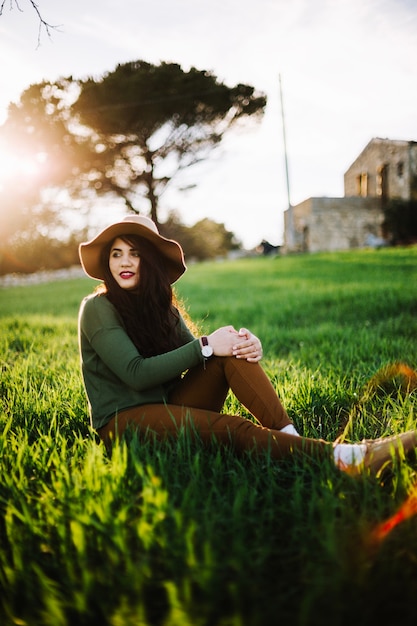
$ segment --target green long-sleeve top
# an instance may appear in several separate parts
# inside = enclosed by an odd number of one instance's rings
[[[169,392],[173,384],[184,371],[203,361],[199,340],[194,337],[187,327],[182,317],[180,317],[181,333],[184,343],[181,347],[160,355],[147,358],[142,356],[128,336],[121,318],[117,311],[104,294],[92,294],[84,299],[80,307],[79,320],[79,343],[82,373],[89,406],[91,424],[95,430],[105,425],[116,413],[131,407],[150,403],[163,403],[167,401]]]

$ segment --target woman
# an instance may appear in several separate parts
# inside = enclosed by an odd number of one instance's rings
[[[303,453],[319,459],[332,458],[339,468],[354,474],[365,468],[377,473],[395,455],[413,450],[417,445],[416,433],[412,431],[398,436],[355,444],[335,444],[299,436],[262,368],[259,364],[262,354],[261,341],[247,329],[236,330],[231,326],[223,327],[206,336],[194,337],[175,303],[172,285],[186,270],[182,248],[177,242],[162,237],[153,221],[144,216],[130,216],[107,227],[90,241],[80,245],[79,252],[82,266],[88,276],[103,281],[103,285],[93,294],[83,300],[79,318],[79,337],[83,378],[88,399],[92,425],[106,445],[129,428],[137,429],[139,435],[151,433],[158,438],[176,435],[181,428],[187,428],[207,443],[214,441],[233,447],[237,451],[269,452],[274,459],[281,459],[293,454]],[[245,418],[221,413],[229,388],[256,419],[259,424]]]

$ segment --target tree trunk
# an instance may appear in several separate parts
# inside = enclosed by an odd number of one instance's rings
[[[150,211],[150,216],[159,229],[158,212],[158,202],[159,198],[155,193],[154,168],[152,151],[148,150],[145,156],[147,164],[146,173],[147,197],[149,201],[151,206]]]

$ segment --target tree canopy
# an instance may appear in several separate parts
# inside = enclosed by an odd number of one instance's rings
[[[178,64],[161,62],[158,66],[142,61],[120,64],[112,71],[97,80],[92,78],[79,82],[80,95],[71,109],[89,136],[93,161],[83,164],[83,174],[97,194],[114,194],[123,200],[128,208],[136,212],[147,210],[157,224],[159,199],[167,186],[180,171],[208,157],[212,149],[219,145],[223,137],[240,119],[261,116],[266,104],[265,95],[256,93],[253,87],[240,84],[230,88],[219,81],[213,73],[192,68],[186,72]]]
[[[241,84],[229,87],[219,81],[212,73],[191,68],[187,73],[177,64],[163,62],[156,66],[143,61],[122,64],[99,79],[76,80],[71,77],[33,85],[24,91],[18,103],[9,105],[8,119],[0,130],[0,142],[7,143],[7,150],[24,159],[35,161],[42,157],[44,175],[32,184],[32,194],[38,195],[46,187],[64,187],[75,197],[88,195],[110,196],[122,199],[127,208],[135,212],[147,212],[158,223],[158,203],[163,192],[179,172],[209,157],[212,150],[219,145],[225,135],[243,119],[260,118],[266,105],[266,96],[255,92],[253,87]]]
[[[266,96],[248,85],[240,84],[230,87],[219,81],[212,72],[194,68],[184,71],[178,64],[161,62],[158,66],[141,60],[120,65],[98,78],[77,79],[68,77],[29,86],[22,94],[18,102],[10,104],[6,121],[0,128],[0,149],[17,166],[0,179],[0,199],[2,210],[1,244],[19,239],[28,240],[36,231],[43,236],[58,225],[62,206],[76,206],[76,211],[94,204],[95,199],[106,197],[110,202],[123,202],[128,209],[137,213],[147,213],[159,224],[159,201],[166,187],[177,180],[180,172],[209,157],[227,133],[244,121],[260,119],[266,106]]]

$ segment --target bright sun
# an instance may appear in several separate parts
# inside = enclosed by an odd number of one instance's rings
[[[34,179],[41,173],[42,167],[46,159],[45,155],[40,154],[33,158],[27,157],[23,158],[0,149],[0,189],[3,188],[8,180],[18,181],[21,177]]]

